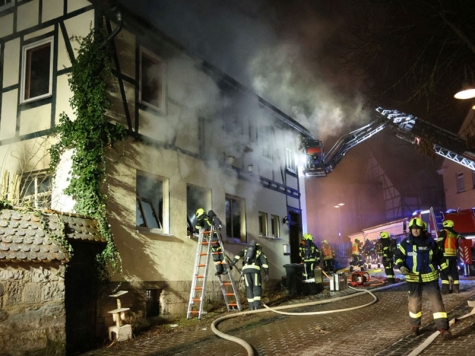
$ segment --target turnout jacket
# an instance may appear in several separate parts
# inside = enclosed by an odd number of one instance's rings
[[[260,272],[261,266],[265,274],[268,274],[269,267],[266,255],[262,251],[261,247],[256,248],[255,254],[248,263],[245,262],[248,249],[248,247],[246,247],[237,254],[235,256],[232,263],[233,265],[237,263],[243,257],[243,264],[242,273],[253,273]]]
[[[395,264],[400,268],[404,266],[408,268],[410,272],[409,274],[405,276],[407,282],[422,283],[438,280],[438,267],[441,263],[442,253],[434,239],[423,232],[421,236],[415,237],[411,234],[401,242],[399,248],[396,252],[396,259]],[[441,268],[444,269],[445,265]]]
[[[440,231],[438,238],[438,244],[443,253],[444,257],[456,257],[458,249],[458,241],[461,239],[466,239],[460,235],[452,228],[445,228]]]

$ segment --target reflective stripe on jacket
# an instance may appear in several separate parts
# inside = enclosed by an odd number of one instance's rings
[[[400,269],[403,265],[410,270],[410,274],[405,276],[407,282],[429,282],[438,280],[438,272],[437,265],[439,264],[440,256],[440,251],[435,241],[431,237],[425,236],[416,238],[411,235],[402,241],[396,253],[396,264]]]
[[[452,231],[448,229],[443,229],[439,235],[439,237],[438,242],[440,247],[442,248],[444,256],[449,257],[456,257],[457,255],[458,241],[458,234],[457,234]]]

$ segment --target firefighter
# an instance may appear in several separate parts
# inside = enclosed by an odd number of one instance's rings
[[[211,226],[215,225],[215,230],[213,234],[210,238],[212,254],[213,261],[215,265],[216,271],[215,276],[224,275],[228,273],[228,272],[225,266],[224,258],[220,241],[218,234],[218,230],[221,229],[222,225],[219,219],[211,209],[206,215],[204,208],[198,208],[195,214],[196,219],[195,232],[199,232],[200,229],[204,229],[204,231],[211,231]]]
[[[392,240],[388,232],[382,231],[380,234],[381,245],[382,245],[383,264],[385,271],[386,276],[387,274],[387,284],[394,284],[395,282],[394,271],[393,267],[394,261],[393,259]]]
[[[304,269],[303,276],[305,280],[310,279],[315,277],[315,272],[314,274],[315,267],[319,265],[320,259],[320,251],[316,245],[313,241],[313,236],[310,234],[304,234],[303,239],[299,247],[299,255],[303,264],[304,264]]]
[[[323,240],[322,248],[323,260],[323,267],[324,271],[331,273],[335,272],[335,253],[333,249],[329,244],[327,240]]]
[[[267,258],[262,250],[262,246],[253,240],[249,245],[240,251],[229,265],[230,270],[241,259],[243,259],[242,275],[243,273],[246,289],[247,300],[251,310],[262,309],[261,300],[262,290],[261,267],[264,272],[264,280],[266,283],[269,279],[269,268]]]
[[[377,261],[378,267],[379,268],[383,258],[383,248],[381,238],[379,238],[375,244],[375,252],[377,257]]]
[[[369,269],[371,266],[372,261],[373,263],[374,257],[374,244],[370,239],[366,239],[366,240],[361,251],[364,257],[363,259],[363,263],[367,263]]]
[[[361,257],[361,245],[359,239],[355,239],[352,245],[351,256],[352,254],[352,260],[350,263],[350,272],[352,272],[355,266],[359,266],[362,272],[363,270],[364,272],[364,263]]]
[[[459,277],[457,263],[457,259],[458,243],[459,239],[466,239],[454,230],[454,222],[451,220],[446,220],[442,222],[443,228],[439,233],[437,242],[439,247],[443,252],[444,260],[443,264],[444,264],[448,267],[440,272],[442,284],[441,294],[449,294],[450,292],[459,293]]]
[[[447,315],[440,291],[438,280],[438,267],[441,263],[443,256],[435,240],[427,236],[423,231],[424,225],[422,219],[418,218],[412,218],[409,224],[409,236],[402,241],[396,253],[396,265],[405,277],[408,288],[408,301],[409,317],[412,328],[412,334],[415,336],[419,335],[419,329],[421,324],[422,312],[422,295],[423,291],[427,294],[431,307],[435,324],[439,332],[443,339],[448,339],[451,337]]]

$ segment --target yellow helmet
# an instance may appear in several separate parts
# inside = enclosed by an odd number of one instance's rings
[[[323,240],[323,244],[328,244],[328,242],[325,238],[325,240]]]
[[[380,232],[380,237],[383,238],[389,238],[390,236],[388,232],[384,231]]]
[[[443,223],[443,227],[452,228],[454,227],[454,222],[451,220],[444,220]]]
[[[312,235],[307,233],[308,234],[304,234],[303,236],[303,240],[313,240],[313,236]]]
[[[419,218],[412,218],[410,221],[409,225],[409,229],[414,228],[424,229],[424,222]]]
[[[196,218],[198,218],[202,216],[205,212],[206,211],[202,208],[198,208],[195,214]]]

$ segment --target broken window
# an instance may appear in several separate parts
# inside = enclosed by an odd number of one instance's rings
[[[142,174],[137,174],[136,187],[136,226],[151,229],[163,229],[163,181],[155,177]]]
[[[245,217],[244,200],[236,197],[226,196],[225,200],[226,222],[226,234],[228,238],[233,238],[238,240],[242,242],[247,242],[244,228],[245,221]]]
[[[30,172],[26,174],[23,174],[20,186],[20,203],[37,209],[47,209],[51,208],[52,177],[45,172]]]
[[[23,47],[23,51],[22,55],[23,59],[22,66],[22,94],[21,101],[26,102],[35,99],[39,99],[51,95],[52,71],[52,47],[53,39],[51,37],[46,39]]]
[[[140,94],[141,102],[150,106],[164,110],[165,94],[165,69],[164,62],[158,57],[152,53],[143,49],[141,52]]]
[[[209,190],[201,187],[191,185],[187,185],[187,225],[188,235],[191,231],[191,235],[193,233],[194,227],[196,224],[196,220],[195,216],[197,209],[202,208],[206,211],[208,211],[207,207],[210,206],[209,202],[210,194]]]

